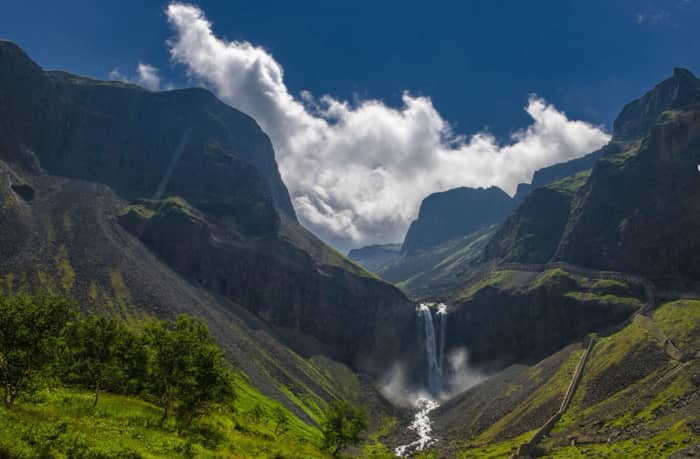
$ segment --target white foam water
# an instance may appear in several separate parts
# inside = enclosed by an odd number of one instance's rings
[[[405,457],[414,452],[422,451],[427,447],[435,443],[436,439],[431,436],[432,432],[432,424],[428,414],[440,405],[437,401],[424,397],[419,397],[416,402],[417,411],[412,422],[407,429],[417,432],[418,437],[415,441],[395,448],[395,454],[400,457]]]

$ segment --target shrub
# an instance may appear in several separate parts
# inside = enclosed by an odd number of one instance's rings
[[[323,442],[323,449],[330,452],[333,456],[338,456],[341,451],[348,445],[356,445],[360,443],[362,433],[366,430],[368,425],[366,413],[362,408],[356,407],[344,400],[340,400],[332,403],[326,411],[325,415],[325,419],[322,424]]]
[[[64,326],[73,315],[73,310],[66,299],[47,294],[33,296],[25,293],[8,296],[0,296],[0,382],[4,388],[4,403],[7,408],[12,405],[18,394],[31,388],[33,380],[43,373],[53,359],[57,341]]]

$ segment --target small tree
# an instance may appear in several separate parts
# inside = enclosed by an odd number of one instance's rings
[[[289,427],[289,418],[287,412],[281,407],[278,406],[273,409],[273,416],[275,424],[275,429],[274,431],[275,435],[286,432]]]
[[[54,357],[53,353],[59,334],[72,315],[72,309],[66,299],[46,294],[32,296],[26,293],[21,293],[8,296],[0,296],[0,381],[4,388],[4,405],[10,408],[19,393],[27,389],[29,382],[45,369]]]
[[[217,346],[207,327],[204,323],[189,316],[180,315],[174,323],[165,321],[152,323],[146,328],[146,340],[151,350],[150,381],[150,389],[157,397],[159,403],[163,408],[163,415],[159,423],[163,424],[170,412],[174,407],[181,428],[188,427],[194,418],[204,413],[212,403],[225,401],[233,396],[232,380],[221,349]]]
[[[145,371],[145,353],[137,350],[143,348],[138,341],[138,337],[127,325],[115,318],[96,315],[90,315],[67,325],[64,333],[63,346],[59,363],[59,372],[67,382],[80,384],[93,390],[95,394],[93,408],[97,405],[100,391],[106,389],[115,392],[128,392],[135,378],[143,378]]]
[[[344,400],[338,400],[330,405],[325,414],[325,419],[322,424],[323,442],[323,449],[328,451],[334,456],[338,456],[341,451],[348,445],[358,445],[361,440],[361,436],[368,426],[366,413],[362,408],[356,407]]]

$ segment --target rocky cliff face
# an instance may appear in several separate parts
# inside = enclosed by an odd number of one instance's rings
[[[432,194],[422,201],[418,218],[412,223],[407,233],[403,244],[402,251],[408,253],[412,253],[418,250],[430,248],[457,237],[461,237],[504,220],[512,210],[512,199],[500,189],[495,187],[491,187],[487,189],[458,188],[439,193]]]
[[[448,318],[447,349],[466,347],[469,351],[474,364],[485,364],[536,361],[554,352],[590,332],[602,330],[625,320],[646,301],[643,289],[637,285],[574,274],[556,268],[537,272],[530,272],[514,270],[497,271],[478,281],[453,290],[443,298],[449,305]]]
[[[412,306],[391,285],[380,282],[357,268],[353,272],[338,265],[316,262],[310,254],[290,240],[271,235],[252,239],[231,231],[225,221],[200,212],[180,198],[169,198],[163,201],[138,201],[120,211],[118,220],[121,225],[140,239],[171,267],[197,285],[232,299],[269,323],[287,328],[302,335],[315,338],[320,343],[311,352],[323,352],[374,375],[380,375],[384,369],[411,347],[411,332],[415,320]]]
[[[652,127],[646,137],[626,150],[626,155],[605,158],[596,164],[589,182],[577,197],[556,257],[577,264],[640,274],[656,281],[672,284],[679,287],[697,282],[697,274],[700,270],[700,236],[689,228],[697,228],[700,223],[700,179],[698,168],[700,161],[700,103],[679,112],[669,113]]]
[[[571,184],[560,187],[562,181],[551,184],[532,193],[522,204],[484,251],[486,260],[530,262],[552,260],[561,260],[588,267],[634,273],[679,286],[695,283],[700,262],[700,241],[690,229],[700,222],[698,166],[700,159],[700,82],[688,70],[676,69],[673,76],[658,85],[641,98],[627,105],[616,120],[612,142],[604,147],[590,174],[581,173],[563,179]]]
[[[391,361],[409,348],[415,320],[413,305],[394,287],[380,281],[333,250],[298,225],[285,187],[280,178],[270,141],[251,118],[217,100],[211,93],[200,88],[154,93],[133,85],[93,80],[60,72],[44,72],[13,43],[0,42],[0,160],[11,164],[6,175],[15,169],[25,176],[0,180],[0,197],[9,204],[1,210],[2,228],[11,227],[23,238],[21,199],[23,181],[53,180],[60,176],[72,182],[100,183],[131,204],[105,210],[97,202],[98,225],[117,216],[119,223],[187,281],[247,309],[274,326],[280,337],[301,352],[329,354],[376,376]],[[40,265],[32,248],[4,238],[0,250],[17,247],[21,254],[14,269],[21,270]],[[66,205],[41,195],[45,207],[31,209],[33,221],[40,226],[45,213]],[[40,234],[51,230],[50,243],[69,251],[67,242],[56,237],[54,224],[39,230]],[[89,195],[78,199],[90,213]],[[68,213],[65,225],[72,227],[75,215]],[[72,269],[67,278],[75,278],[78,269]],[[71,241],[71,247],[81,247],[80,241]],[[93,266],[80,275],[90,275]]]
[[[294,212],[286,188],[279,175],[271,143],[252,118],[222,103],[205,89],[188,89],[154,93],[133,85],[99,81],[59,72],[45,72],[28,58],[22,50],[11,42],[0,42],[0,141],[2,155],[31,169],[39,167],[51,174],[101,181],[129,199],[177,193],[192,202],[216,205],[257,206],[262,205],[275,206],[294,219]]]
[[[485,248],[479,261],[496,260],[500,262],[541,263],[548,261],[556,251],[558,242],[564,230],[568,217],[572,198],[569,194],[547,187],[535,189],[498,230],[491,241]]]

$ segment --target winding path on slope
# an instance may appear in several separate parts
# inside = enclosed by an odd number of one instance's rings
[[[636,285],[640,285],[644,289],[647,299],[646,303],[627,320],[620,325],[606,331],[609,333],[616,331],[634,321],[644,328],[659,341],[665,353],[672,359],[683,363],[692,358],[681,351],[673,342],[658,326],[649,312],[653,311],[657,304],[657,298],[655,285],[647,279],[632,274],[610,271],[595,270],[574,265],[563,262],[553,262],[544,264],[529,264],[511,263],[500,265],[495,269],[502,270],[514,270],[534,272],[540,272],[550,269],[560,268],[570,273],[588,277],[623,281]],[[589,357],[595,339],[593,336],[589,336],[586,348],[579,361],[559,410],[537,431],[529,441],[521,446],[514,457],[530,457],[535,447],[553,428],[556,423],[567,410],[578,386],[583,373],[583,369]],[[683,365],[679,365],[675,370]]]
[[[631,274],[612,271],[596,270],[574,265],[564,262],[552,262],[544,264],[533,264],[511,263],[500,265],[495,269],[537,272],[558,268],[573,274],[593,278],[615,280],[641,286],[644,290],[647,300],[643,306],[621,325],[624,326],[636,319],[659,332],[652,334],[660,340],[667,353],[678,351],[673,344],[656,325],[647,313],[656,307],[656,289],[652,282],[642,277]],[[559,410],[540,427],[530,440],[521,446],[514,457],[530,457],[537,444],[550,432],[561,417],[568,409],[583,374],[583,370],[588,359],[595,340],[594,336],[587,337],[587,345],[579,361],[563,399]],[[618,326],[608,331],[613,331],[619,328]]]

